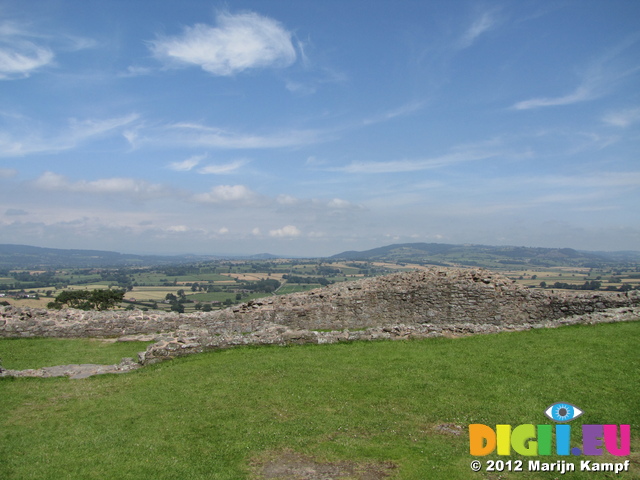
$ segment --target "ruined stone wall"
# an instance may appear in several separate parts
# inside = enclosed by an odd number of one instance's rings
[[[430,324],[523,325],[605,310],[611,308],[640,305],[640,295],[635,291],[623,293],[532,290],[517,284],[504,276],[481,269],[432,268],[425,271],[401,273],[354,282],[342,283],[304,293],[267,297],[221,311],[186,314],[132,311],[88,312],[73,310],[51,311],[41,309],[0,307],[0,337],[118,337],[136,334],[153,334],[183,330],[201,330],[210,335],[225,335],[255,332],[272,323],[295,329],[318,330],[360,329],[394,324],[415,325]]]

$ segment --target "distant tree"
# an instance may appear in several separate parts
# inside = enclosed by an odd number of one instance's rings
[[[547,283],[545,281],[541,281],[543,282],[540,282],[540,286],[541,288],[545,288],[547,287]]]
[[[123,290],[99,289],[95,289],[91,291],[85,290],[78,290],[64,291],[57,295],[54,302],[49,302],[48,308],[56,309],[60,309],[65,305],[69,307],[84,310],[106,310],[114,307],[123,300],[125,292]]]
[[[202,311],[205,312],[211,312],[213,309],[211,305],[212,304],[207,303],[202,306]]]
[[[172,293],[167,293],[165,297],[165,300],[169,302],[177,302],[177,296]]]
[[[171,309],[169,310],[179,313],[184,313],[185,309],[184,310],[184,305],[176,302],[171,305]]]

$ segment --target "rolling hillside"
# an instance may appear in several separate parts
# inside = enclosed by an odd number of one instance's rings
[[[431,243],[409,243],[389,245],[365,251],[347,251],[330,257],[337,260],[357,260],[416,263],[447,266],[461,265],[470,266],[479,266],[492,268],[515,265],[548,266],[570,266],[597,267],[607,265],[625,263],[640,263],[640,252],[588,252],[565,248],[557,249],[549,248],[505,246],[467,245],[458,245]]]

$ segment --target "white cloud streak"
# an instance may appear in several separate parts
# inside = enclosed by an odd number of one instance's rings
[[[286,67],[295,62],[297,57],[296,52],[291,40],[291,35],[278,21],[251,12],[234,15],[227,13],[222,13],[217,16],[217,26],[198,24],[191,27],[186,27],[181,35],[159,38],[150,43],[150,49],[158,59],[170,65],[184,66],[195,65],[212,74],[220,76],[230,76],[249,69],[273,67]]]
[[[27,30],[16,24],[9,22],[0,23],[0,80],[9,80],[29,77],[32,73],[41,68],[52,63],[55,56],[53,52],[49,47],[35,43],[30,38],[34,36]]]
[[[459,163],[489,159],[498,156],[502,152],[492,151],[461,150],[435,158],[412,160],[396,160],[380,162],[354,162],[348,165],[341,167],[336,167],[328,170],[347,173],[360,174],[366,173],[371,174],[412,172],[440,168]]]
[[[568,105],[590,100],[599,95],[596,88],[598,83],[590,79],[586,79],[583,83],[577,87],[574,91],[566,95],[558,97],[541,97],[519,102],[512,107],[517,110],[526,110],[551,106],[561,106]]]
[[[49,191],[56,191],[97,195],[110,194],[114,194],[132,196],[136,198],[148,198],[164,196],[167,194],[167,190],[164,186],[157,184],[152,184],[144,180],[140,180],[129,178],[108,178],[91,181],[82,180],[74,182],[62,175],[50,171],[44,173],[32,183],[37,189]]]
[[[481,35],[495,27],[497,23],[495,15],[491,12],[484,12],[477,18],[475,20],[459,40],[458,44],[459,48],[466,48],[471,46]]]
[[[207,154],[202,154],[200,155],[196,155],[192,156],[187,159],[180,162],[175,162],[171,163],[168,167],[172,170],[179,171],[190,171],[198,165],[203,160],[207,157]]]
[[[604,96],[621,80],[637,73],[640,67],[636,65],[624,70],[615,67],[614,62],[622,53],[626,49],[638,42],[635,38],[631,39],[611,49],[593,61],[587,68],[578,86],[570,93],[555,97],[540,97],[518,102],[511,107],[517,110],[526,110],[544,107],[563,106],[592,100]]]
[[[322,140],[323,136],[322,132],[315,130],[293,130],[265,135],[261,135],[238,133],[215,127],[191,123],[178,123],[165,127],[161,135],[154,137],[148,137],[139,143],[146,142],[161,144],[169,144],[187,146],[194,148],[245,149],[274,148],[308,145],[316,143]]]
[[[248,162],[245,160],[236,160],[230,163],[222,164],[214,164],[205,166],[199,169],[197,173],[204,174],[213,174],[217,175],[230,174],[235,172]]]
[[[615,112],[608,113],[603,119],[604,122],[610,125],[620,127],[627,127],[632,124],[640,120],[640,107],[636,107],[622,110]]]
[[[363,120],[363,125],[368,125],[375,124],[391,120],[395,118],[409,115],[420,110],[425,106],[425,102],[421,101],[414,101],[401,106],[395,109],[386,112],[382,114],[370,117]]]
[[[60,134],[47,136],[42,134],[27,127],[21,131],[12,133],[6,132],[0,133],[0,157],[18,157],[38,153],[53,153],[73,149],[79,144],[89,139],[109,134],[133,123],[139,118],[137,114],[130,114],[125,116],[107,119],[91,119],[80,121],[72,118],[66,130]]]

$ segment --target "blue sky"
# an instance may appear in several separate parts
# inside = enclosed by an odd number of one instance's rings
[[[63,248],[107,249],[130,253],[276,254],[318,256],[403,242],[463,243],[576,248],[590,250],[640,250],[640,2],[630,0],[574,1],[467,1],[271,0],[212,2],[196,0],[77,1],[59,0],[0,1],[0,242]]]

